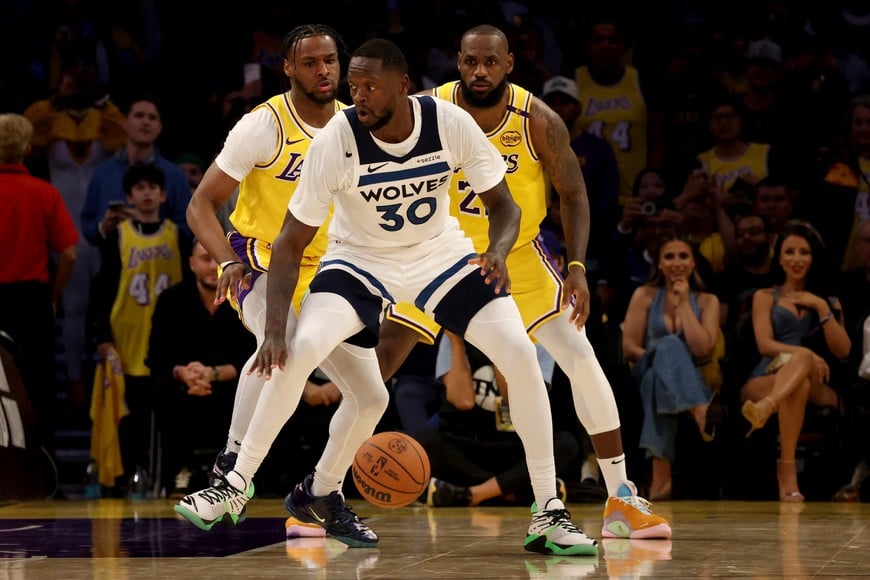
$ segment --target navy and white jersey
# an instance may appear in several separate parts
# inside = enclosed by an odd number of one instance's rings
[[[287,207],[300,222],[317,227],[328,217],[330,204],[334,203],[334,215],[329,228],[330,246],[337,244],[356,247],[376,253],[386,254],[436,238],[447,232],[459,230],[458,222],[450,215],[449,196],[450,181],[455,171],[462,168],[474,191],[487,191],[502,181],[506,168],[502,157],[468,113],[454,104],[427,96],[412,96],[414,130],[407,139],[399,143],[388,143],[378,140],[360,124],[352,106],[337,115],[313,138],[296,192]]]

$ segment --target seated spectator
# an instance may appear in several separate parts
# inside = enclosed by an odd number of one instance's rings
[[[650,281],[634,292],[625,318],[623,334],[623,353],[627,361],[634,363],[632,373],[640,389],[644,417],[640,445],[652,459],[652,481],[649,495],[651,500],[670,499],[672,486],[671,469],[675,456],[678,413],[689,411],[698,425],[702,438],[712,441],[713,425],[707,425],[707,413],[712,394],[698,367],[712,356],[719,332],[719,302],[715,295],[703,291],[703,285],[695,267],[694,251],[689,242],[678,236],[667,236],[661,243],[655,257]]]
[[[460,337],[445,331],[439,340],[436,374],[444,382],[446,399],[438,415],[437,424],[422,432],[419,439],[429,455],[433,476],[427,491],[427,505],[432,507],[477,505],[496,498],[509,503],[529,503],[531,496],[531,488],[522,443],[510,420],[509,407],[509,393],[503,377],[486,357]],[[579,450],[579,442],[567,431],[557,431],[554,435],[554,454],[557,474],[575,459]],[[553,361],[539,345],[538,355],[548,386],[552,377]],[[557,480],[559,495],[565,501],[566,493],[563,481]]]
[[[200,465],[195,460],[196,451],[208,451],[206,464],[222,448],[232,413],[237,380],[247,359],[257,346],[253,335],[245,329],[236,312],[227,301],[216,306],[214,299],[217,286],[217,264],[200,243],[195,243],[187,264],[194,275],[167,289],[158,296],[151,322],[147,361],[159,401],[157,416],[161,437],[163,487],[171,491],[170,497],[187,495],[190,490],[190,477]]]
[[[166,289],[182,280],[181,256],[190,254],[173,221],[160,216],[161,207],[167,199],[162,171],[154,165],[134,165],[123,176],[123,187],[130,205],[114,210],[119,215],[133,216],[118,223],[109,219],[103,232],[106,237],[101,246],[101,267],[94,281],[92,292],[91,324],[98,359],[104,362],[111,346],[119,355],[124,373],[126,402],[130,413],[119,424],[119,436],[125,472],[129,477],[138,467],[151,466],[152,440],[151,417],[156,401],[146,359],[153,311],[158,297]]]
[[[768,230],[769,247],[772,249],[776,242],[779,234],[787,222],[796,218],[795,208],[798,195],[797,191],[780,178],[775,176],[768,176],[758,181],[751,190],[751,202],[752,212],[767,220]]]
[[[775,245],[773,271],[776,286],[757,290],[753,296],[752,317],[755,337],[761,359],[741,391],[743,415],[751,425],[749,434],[765,425],[772,415],[778,411],[780,450],[777,468],[780,502],[802,502],[804,497],[799,490],[795,460],[797,442],[802,428],[807,404],[835,407],[839,404],[837,394],[831,387],[831,363],[848,356],[851,343],[844,326],[843,312],[837,299],[829,296],[825,286],[827,271],[823,243],[817,231],[806,222],[796,220],[786,224]]]

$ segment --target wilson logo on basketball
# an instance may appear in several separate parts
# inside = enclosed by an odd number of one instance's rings
[[[500,141],[503,146],[510,147],[517,146],[522,142],[522,138],[519,132],[515,131],[508,131],[500,136]]]
[[[358,490],[364,495],[378,502],[384,503],[388,504],[392,502],[392,497],[389,492],[376,489],[361,478],[359,471],[355,467],[352,471],[355,483]]]

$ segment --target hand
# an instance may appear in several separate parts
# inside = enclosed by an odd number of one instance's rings
[[[335,384],[331,382],[324,383],[323,385],[317,385],[308,380],[303,391],[303,398],[306,403],[311,406],[329,406],[337,402],[341,399],[341,393]]]
[[[645,216],[642,207],[644,202],[639,198],[636,197],[632,198],[623,206],[622,217],[620,224],[623,230],[629,230],[631,227]]]
[[[110,351],[113,347],[113,343],[109,342],[104,342],[96,345],[96,353],[99,361],[104,362],[107,360]]]
[[[100,228],[105,235],[117,228],[119,223],[128,219],[133,219],[136,217],[136,213],[133,208],[117,205],[110,205],[107,210],[100,224]]]
[[[825,301],[811,292],[803,291],[794,291],[792,292],[787,292],[783,295],[795,304],[804,308],[812,309],[818,311],[822,308],[827,315],[828,306]]]
[[[578,330],[582,329],[589,316],[590,302],[590,293],[585,273],[578,265],[569,269],[563,285],[563,294],[561,308],[563,310],[569,307],[573,298],[573,308],[569,318],[570,322],[574,324]]]
[[[689,284],[686,278],[680,277],[674,279],[672,287],[672,294],[676,300],[677,305],[681,305],[688,300],[689,290]]]
[[[252,274],[250,268],[241,262],[233,262],[223,269],[219,278],[215,295],[214,304],[218,305],[226,300],[228,291],[230,292],[233,300],[237,302],[240,290],[249,290],[251,286],[251,282]]]
[[[264,340],[251,365],[247,372],[248,376],[256,371],[257,377],[265,375],[266,381],[271,378],[272,370],[277,368],[283,370],[288,356],[288,352],[286,342],[284,336],[267,335]]]
[[[195,380],[190,383],[186,383],[188,387],[187,394],[192,396],[205,397],[213,394],[211,383]]]
[[[468,260],[469,264],[479,265],[481,268],[481,275],[486,277],[485,282],[488,285],[494,281],[496,282],[495,293],[499,295],[503,289],[505,294],[509,294],[511,286],[504,258],[496,253],[487,251],[477,257]]]
[[[828,384],[830,380],[830,369],[825,359],[814,354],[813,356],[817,371],[821,380],[823,384]]]

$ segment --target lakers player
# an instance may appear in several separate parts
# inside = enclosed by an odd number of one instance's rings
[[[341,75],[339,57],[345,50],[341,37],[328,26],[313,24],[299,26],[288,33],[283,41],[284,71],[292,85],[291,90],[272,97],[241,118],[229,133],[221,151],[206,172],[187,209],[187,220],[197,239],[220,264],[221,270],[215,301],[219,303],[229,298],[238,310],[244,324],[262,343],[265,328],[266,280],[270,263],[272,243],[280,230],[287,206],[295,190],[311,139],[343,105],[335,99]],[[212,481],[232,469],[264,384],[262,377],[242,372],[239,380],[227,444],[215,461]],[[325,223],[306,250],[292,303],[297,311],[326,246],[326,227]],[[238,199],[229,219],[234,229],[225,235],[215,213],[226,204],[238,187]],[[288,337],[297,318],[294,314],[288,317]],[[329,375],[331,357],[320,367]],[[193,522],[208,529],[216,522]],[[340,357],[343,353],[337,348],[335,356]]]
[[[555,112],[525,89],[506,81],[514,63],[503,31],[484,24],[468,31],[462,36],[458,65],[461,79],[432,89],[435,95],[452,102],[469,112],[499,151],[507,164],[506,180],[522,212],[519,237],[507,260],[514,296],[529,334],[544,346],[570,379],[577,415],[591,437],[610,497],[605,510],[604,535],[610,537],[670,537],[671,530],[667,520],[651,513],[649,502],[637,496],[636,486],[627,479],[618,412],[612,390],[598,362],[583,326],[588,315],[589,293],[584,263],[589,227],[588,200],[580,167],[570,147],[567,127]],[[410,305],[401,303],[388,315],[396,324],[385,324],[381,333],[390,338],[378,347],[378,355],[389,374],[400,362],[401,352],[419,338],[430,342],[439,330]],[[460,171],[451,183],[451,213],[458,218],[462,229],[474,240],[476,252],[485,249],[489,224],[485,208]],[[546,177],[560,194],[569,272],[564,280],[548,259],[547,252],[537,238],[546,210]],[[391,344],[400,355],[390,353]]]

